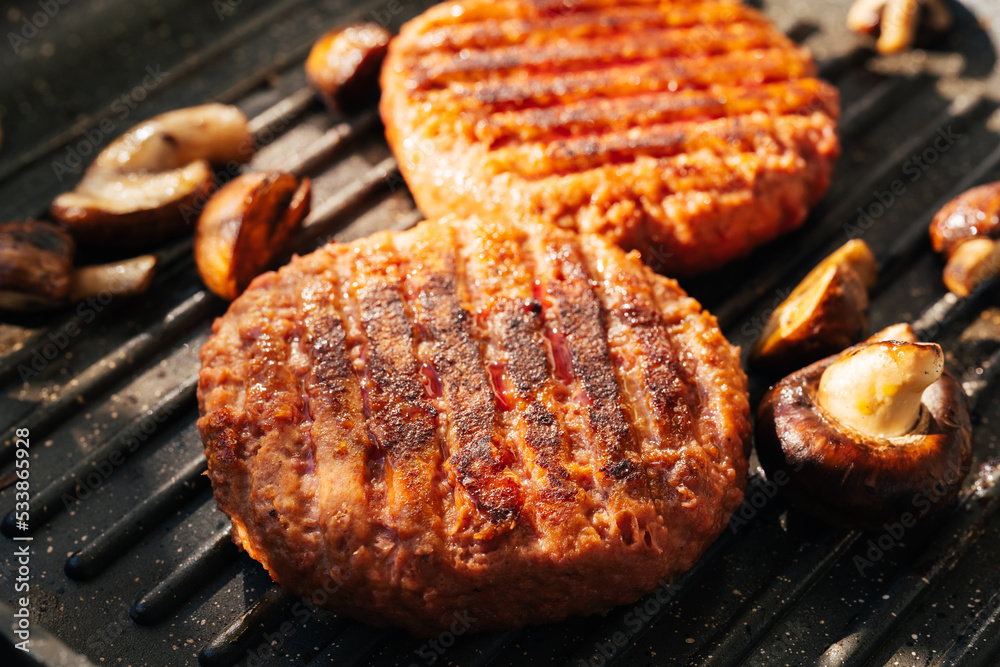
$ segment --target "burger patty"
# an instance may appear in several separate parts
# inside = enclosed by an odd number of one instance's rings
[[[234,539],[287,590],[375,625],[401,625],[415,634],[433,635],[466,613],[476,631],[546,622],[630,602],[690,568],[719,533],[741,501],[746,480],[750,422],[746,384],[737,349],[724,339],[715,320],[674,283],[598,236],[583,237],[548,225],[452,220],[424,223],[405,233],[384,232],[350,245],[331,244],[255,280],[216,323],[200,355],[199,422],[218,506],[232,519]]]
[[[693,274],[712,269],[801,224],[809,210],[827,191],[839,146],[835,131],[839,110],[838,90],[816,78],[812,57],[772,26],[763,15],[735,0],[572,0],[465,0],[440,4],[407,24],[390,46],[382,77],[382,112],[389,141],[418,205],[430,218],[452,214],[535,218],[579,231],[598,233],[627,249],[638,249],[653,268],[677,274]]]

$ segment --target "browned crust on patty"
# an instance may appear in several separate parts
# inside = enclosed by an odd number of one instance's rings
[[[284,587],[304,597],[325,589],[326,606],[373,623],[399,625],[419,634],[434,634],[466,611],[475,619],[474,630],[505,628],[609,610],[688,570],[719,533],[743,497],[750,414],[738,350],[725,341],[714,319],[676,285],[599,237],[580,237],[547,225],[453,220],[424,223],[409,232],[379,234],[351,245],[331,244],[257,279],[217,322],[201,353],[200,424],[218,506],[233,520],[235,540]]]
[[[605,3],[498,2],[466,0],[437,6],[407,24],[391,44],[383,75],[382,112],[389,140],[419,207],[430,217],[449,215],[539,219],[584,232],[596,232],[627,249],[638,249],[653,267],[681,275],[710,270],[797,226],[827,190],[839,148],[836,133],[839,105],[837,89],[816,78],[813,58],[778,31],[760,13],[735,0]]]

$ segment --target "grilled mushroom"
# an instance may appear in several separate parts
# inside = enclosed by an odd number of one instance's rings
[[[962,297],[968,296],[979,284],[1000,273],[1000,189],[1000,181],[969,189],[945,205],[935,216],[929,229],[933,248],[948,257],[943,279],[949,290]]]
[[[362,23],[336,29],[325,34],[314,45],[305,64],[306,74],[311,84],[331,109],[352,112],[359,110],[375,102],[379,95],[378,78],[391,36],[385,28],[373,23]]]
[[[27,220],[0,224],[0,309],[27,311],[58,307],[94,296],[129,296],[144,292],[148,287],[155,272],[156,258],[148,255],[106,265],[85,267],[73,270],[75,247],[73,239],[64,229],[51,223],[34,220]]]
[[[253,142],[245,115],[235,107],[218,104],[209,104],[164,113],[133,128],[106,147],[89,168],[75,189],[56,198],[51,207],[51,215],[66,226],[77,240],[112,246],[147,245],[183,233],[193,225],[196,215],[215,187],[211,164],[243,163],[253,155]]]
[[[15,310],[33,310],[59,304],[69,296],[75,245],[71,236],[63,229],[51,223],[30,220],[10,222],[0,225],[0,308]]]
[[[904,50],[912,46],[917,40],[919,27],[923,24],[933,33],[944,33],[952,27],[954,20],[945,0],[856,0],[848,12],[847,25],[853,31],[868,34],[881,31],[876,46],[879,52],[888,54]]]
[[[788,481],[781,489],[793,504],[818,517],[838,525],[875,530],[890,522],[907,524],[933,512],[954,498],[971,464],[971,428],[968,401],[959,383],[944,369],[942,349],[937,345],[905,340],[885,340],[886,334],[912,339],[912,333],[897,328],[787,376],[767,393],[759,406],[756,433],[757,453],[770,478],[783,471]]]
[[[877,277],[876,261],[869,247],[862,240],[852,240],[819,263],[772,313],[751,353],[750,361],[758,368],[775,373],[786,372],[842,350],[861,339],[867,332],[868,288],[874,285]]]
[[[205,284],[219,296],[231,300],[240,294],[254,278],[266,269],[285,252],[309,211],[311,198],[310,179],[299,180],[291,174],[276,172],[254,172],[236,178],[217,192],[207,204],[198,221],[194,247],[196,263]]]

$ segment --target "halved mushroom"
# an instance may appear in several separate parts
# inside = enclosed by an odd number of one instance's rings
[[[373,23],[362,23],[335,29],[323,35],[314,45],[304,66],[310,83],[331,109],[354,112],[375,102],[379,95],[379,76],[391,35],[385,28]]]
[[[918,29],[924,24],[931,34],[944,33],[952,27],[954,20],[945,0],[856,0],[848,12],[847,25],[853,31],[865,34],[880,32],[876,46],[879,52],[887,54],[901,51],[914,45],[918,38]]]
[[[151,244],[190,230],[198,213],[216,186],[211,165],[246,162],[253,154],[254,146],[245,115],[235,107],[219,104],[208,104],[164,113],[136,126],[113,142],[102,151],[74,190],[57,197],[50,208],[51,216],[66,225],[76,239],[101,245],[130,246]]]
[[[796,507],[834,524],[874,530],[890,522],[908,524],[946,505],[956,494],[971,465],[971,426],[968,401],[959,383],[944,369],[943,352],[938,345],[902,340],[884,340],[885,335],[913,336],[911,330],[897,328],[789,375],[770,390],[759,405],[756,429],[756,446],[761,463],[772,479],[781,470],[788,480],[781,490]]]
[[[877,265],[871,249],[862,240],[852,240],[819,263],[772,313],[751,353],[750,361],[758,368],[777,373],[800,367],[815,360],[839,351],[856,342],[867,333],[868,289],[876,283]]]
[[[308,178],[299,180],[291,174],[276,172],[254,172],[238,177],[218,191],[207,204],[198,221],[194,247],[196,264],[206,286],[221,297],[231,300],[240,294],[252,280],[286,252],[309,211],[311,199],[311,185]]]
[[[944,206],[935,216],[930,226],[930,234],[933,248],[946,256],[947,262],[943,278],[948,289],[961,297],[966,297],[986,280],[1000,273],[1000,195],[1000,181],[973,188],[963,193]]]
[[[0,309],[27,311],[59,307],[94,296],[130,296],[142,293],[147,289],[155,272],[156,258],[149,255],[104,265],[73,268],[75,245],[71,236],[62,228],[51,223],[34,220],[27,220],[0,224]]]

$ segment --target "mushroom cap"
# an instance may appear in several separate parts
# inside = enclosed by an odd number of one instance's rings
[[[841,355],[834,355],[789,375],[767,392],[759,406],[756,427],[756,447],[761,463],[772,480],[780,470],[787,474],[787,483],[780,485],[782,493],[797,507],[833,524],[869,530],[881,530],[886,523],[922,518],[954,499],[971,465],[971,426],[968,400],[957,380],[947,371],[923,393],[922,402],[928,423],[924,433],[884,439],[864,434],[833,420],[819,405],[816,399],[820,376]]]
[[[75,245],[72,238],[66,230],[52,223],[30,219],[0,224],[0,307],[22,310],[50,306],[61,302],[68,297],[71,283]]]
[[[930,226],[930,237],[935,251],[949,255],[962,243],[974,237],[1000,239],[1000,181],[973,188],[961,194],[949,202],[936,213]]]
[[[194,228],[198,213],[215,188],[214,175],[207,161],[197,161],[183,167],[162,172],[141,172],[122,174],[100,170],[90,171],[76,190],[57,196],[50,209],[50,214],[67,226],[78,240],[94,244],[105,244],[121,247],[147,246],[181,234]]]
[[[377,101],[380,90],[378,80],[391,36],[388,30],[378,24],[360,23],[335,29],[325,34],[314,44],[305,64],[307,77],[312,86],[318,91],[326,104],[332,108],[352,112]]]

